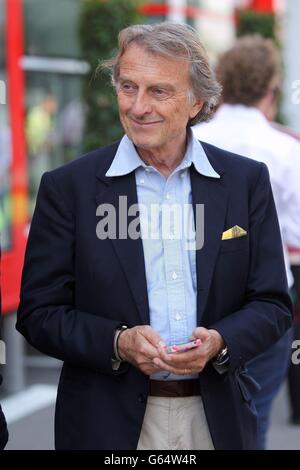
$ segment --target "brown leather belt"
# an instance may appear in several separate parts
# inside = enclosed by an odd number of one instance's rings
[[[150,395],[160,397],[179,397],[200,396],[200,387],[198,379],[192,379],[190,380],[166,381],[150,380]]]

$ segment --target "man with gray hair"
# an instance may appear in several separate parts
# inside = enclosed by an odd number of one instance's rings
[[[218,99],[220,88],[209,65],[205,51],[195,31],[189,26],[170,23],[130,26],[120,33],[118,54],[102,64],[111,70],[116,91],[121,121],[126,134],[121,141],[90,153],[68,165],[43,175],[30,232],[24,268],[17,328],[35,348],[64,361],[58,391],[56,411],[56,449],[250,449],[256,446],[256,418],[251,398],[255,384],[245,372],[244,364],[268,347],[284,334],[291,322],[291,307],[287,289],[279,229],[266,166],[199,142],[191,135],[190,126],[209,117]]]

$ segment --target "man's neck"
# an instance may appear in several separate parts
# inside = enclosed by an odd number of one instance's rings
[[[182,161],[186,151],[187,143],[187,137],[178,149],[178,146],[174,152],[174,148],[170,149],[162,150],[164,151],[154,149],[150,150],[146,149],[136,148],[137,151],[142,160],[148,165],[151,165],[167,178]]]
[[[270,93],[267,93],[255,106],[265,117],[268,121],[273,121],[275,117],[277,108],[276,106],[276,102],[273,97]]]

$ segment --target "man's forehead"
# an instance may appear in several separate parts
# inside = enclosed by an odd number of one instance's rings
[[[175,58],[161,54],[150,52],[143,47],[136,44],[131,44],[120,58],[119,67],[120,77],[127,76],[137,75],[137,76],[141,75],[151,77],[156,77],[157,81],[163,81],[164,79],[168,81],[172,78],[176,79],[179,76],[187,78],[189,65],[187,61],[183,60],[179,60]]]

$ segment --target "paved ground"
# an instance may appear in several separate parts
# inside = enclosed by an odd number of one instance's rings
[[[270,430],[269,432],[267,448],[270,450],[300,450],[300,425],[296,426],[289,423],[289,416],[290,414],[287,393],[287,387],[284,385],[276,398],[274,403]]]
[[[10,438],[9,442],[6,448],[8,450],[54,450],[54,440],[53,436],[54,422],[53,415],[54,417],[54,406],[50,406],[14,423],[9,426]]]
[[[54,427],[54,403],[50,406],[46,406],[24,417],[17,420],[12,416],[13,422],[9,425],[10,439],[6,449],[14,450],[31,450],[54,449],[53,431]],[[286,390],[286,386],[283,386],[274,404],[272,416],[272,420],[268,443],[268,449],[273,449],[300,450],[300,426],[293,426],[288,423],[289,410]],[[38,373],[36,370],[29,375],[28,382],[29,390],[32,390],[32,386],[37,380],[37,375],[40,384],[45,384],[56,385],[59,372],[56,370],[49,370]]]

